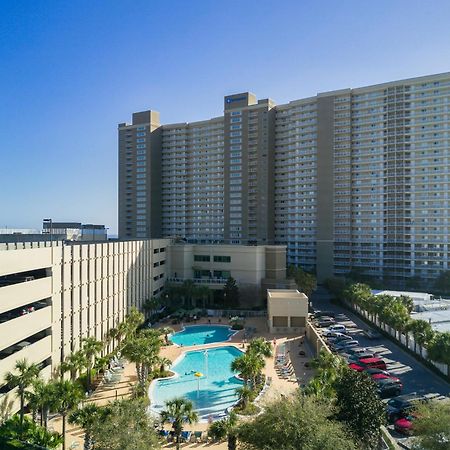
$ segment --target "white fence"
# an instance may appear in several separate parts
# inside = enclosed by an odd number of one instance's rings
[[[398,331],[386,324],[380,321],[377,317],[370,314],[356,305],[346,302],[348,306],[356,311],[370,322],[393,337],[394,339],[398,341],[410,350],[426,360],[434,366],[442,373],[448,377],[450,374],[449,366],[443,363],[439,363],[431,360],[428,357],[426,348],[421,346],[414,341],[414,337],[408,333],[404,334]]]

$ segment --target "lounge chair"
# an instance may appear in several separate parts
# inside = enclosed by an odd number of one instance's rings
[[[189,442],[191,435],[192,434],[191,431],[182,431],[181,435],[181,439],[185,442]]]
[[[194,431],[194,438],[196,443],[200,443],[202,442],[202,438],[203,432],[201,431]]]

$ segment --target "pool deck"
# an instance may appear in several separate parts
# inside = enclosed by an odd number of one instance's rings
[[[282,335],[273,335],[268,332],[266,319],[262,317],[246,319],[246,327],[256,328],[253,337],[264,337],[272,342],[276,339],[276,346],[285,343],[295,372],[293,379],[298,378],[301,384],[307,383],[313,374],[311,369],[304,368],[304,363],[311,359],[311,352],[307,344],[303,342],[304,336]],[[100,385],[94,393],[85,403],[94,402],[99,405],[104,405],[117,398],[126,398],[130,396],[131,386],[136,383],[135,365],[130,363],[125,366],[120,382],[110,386]],[[280,378],[275,369],[273,357],[266,359],[265,375],[272,378],[272,383],[259,402],[263,407],[266,402],[294,393],[298,386],[298,382]],[[243,341],[244,332],[243,330],[232,336],[231,340],[223,342],[199,345],[179,347],[175,345],[166,346],[162,348],[160,354],[173,362],[182,352],[216,347],[233,346],[245,351],[246,345]],[[74,448],[82,448],[84,432],[81,428],[68,425],[66,442],[67,448],[73,443],[79,442],[79,446]],[[182,444],[181,447],[186,449],[207,448],[218,450],[227,450],[227,442],[220,443],[194,443]],[[186,426],[184,430],[197,431],[207,431],[208,423],[198,423],[191,426]],[[50,426],[57,431],[61,431],[61,422],[60,417],[50,420]],[[221,322],[211,319],[211,325],[228,325],[225,318]],[[196,324],[209,324],[207,319],[199,319]],[[168,443],[163,445],[163,448],[174,448],[176,444]],[[181,325],[170,325],[176,331],[181,330]],[[301,350],[306,355],[298,355]],[[195,323],[187,323],[186,325],[195,325]]]

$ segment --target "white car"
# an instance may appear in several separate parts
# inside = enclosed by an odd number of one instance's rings
[[[337,325],[332,325],[327,328],[327,329],[323,331],[323,335],[328,337],[329,333],[340,333],[345,334],[347,330],[345,326],[341,324],[335,324]]]

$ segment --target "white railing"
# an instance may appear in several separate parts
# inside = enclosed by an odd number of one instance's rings
[[[218,278],[193,278],[191,279],[185,278],[169,277],[168,280],[170,282],[179,283],[183,283],[184,281],[191,280],[196,284],[211,284],[222,285],[226,284],[227,280],[228,279]]]

